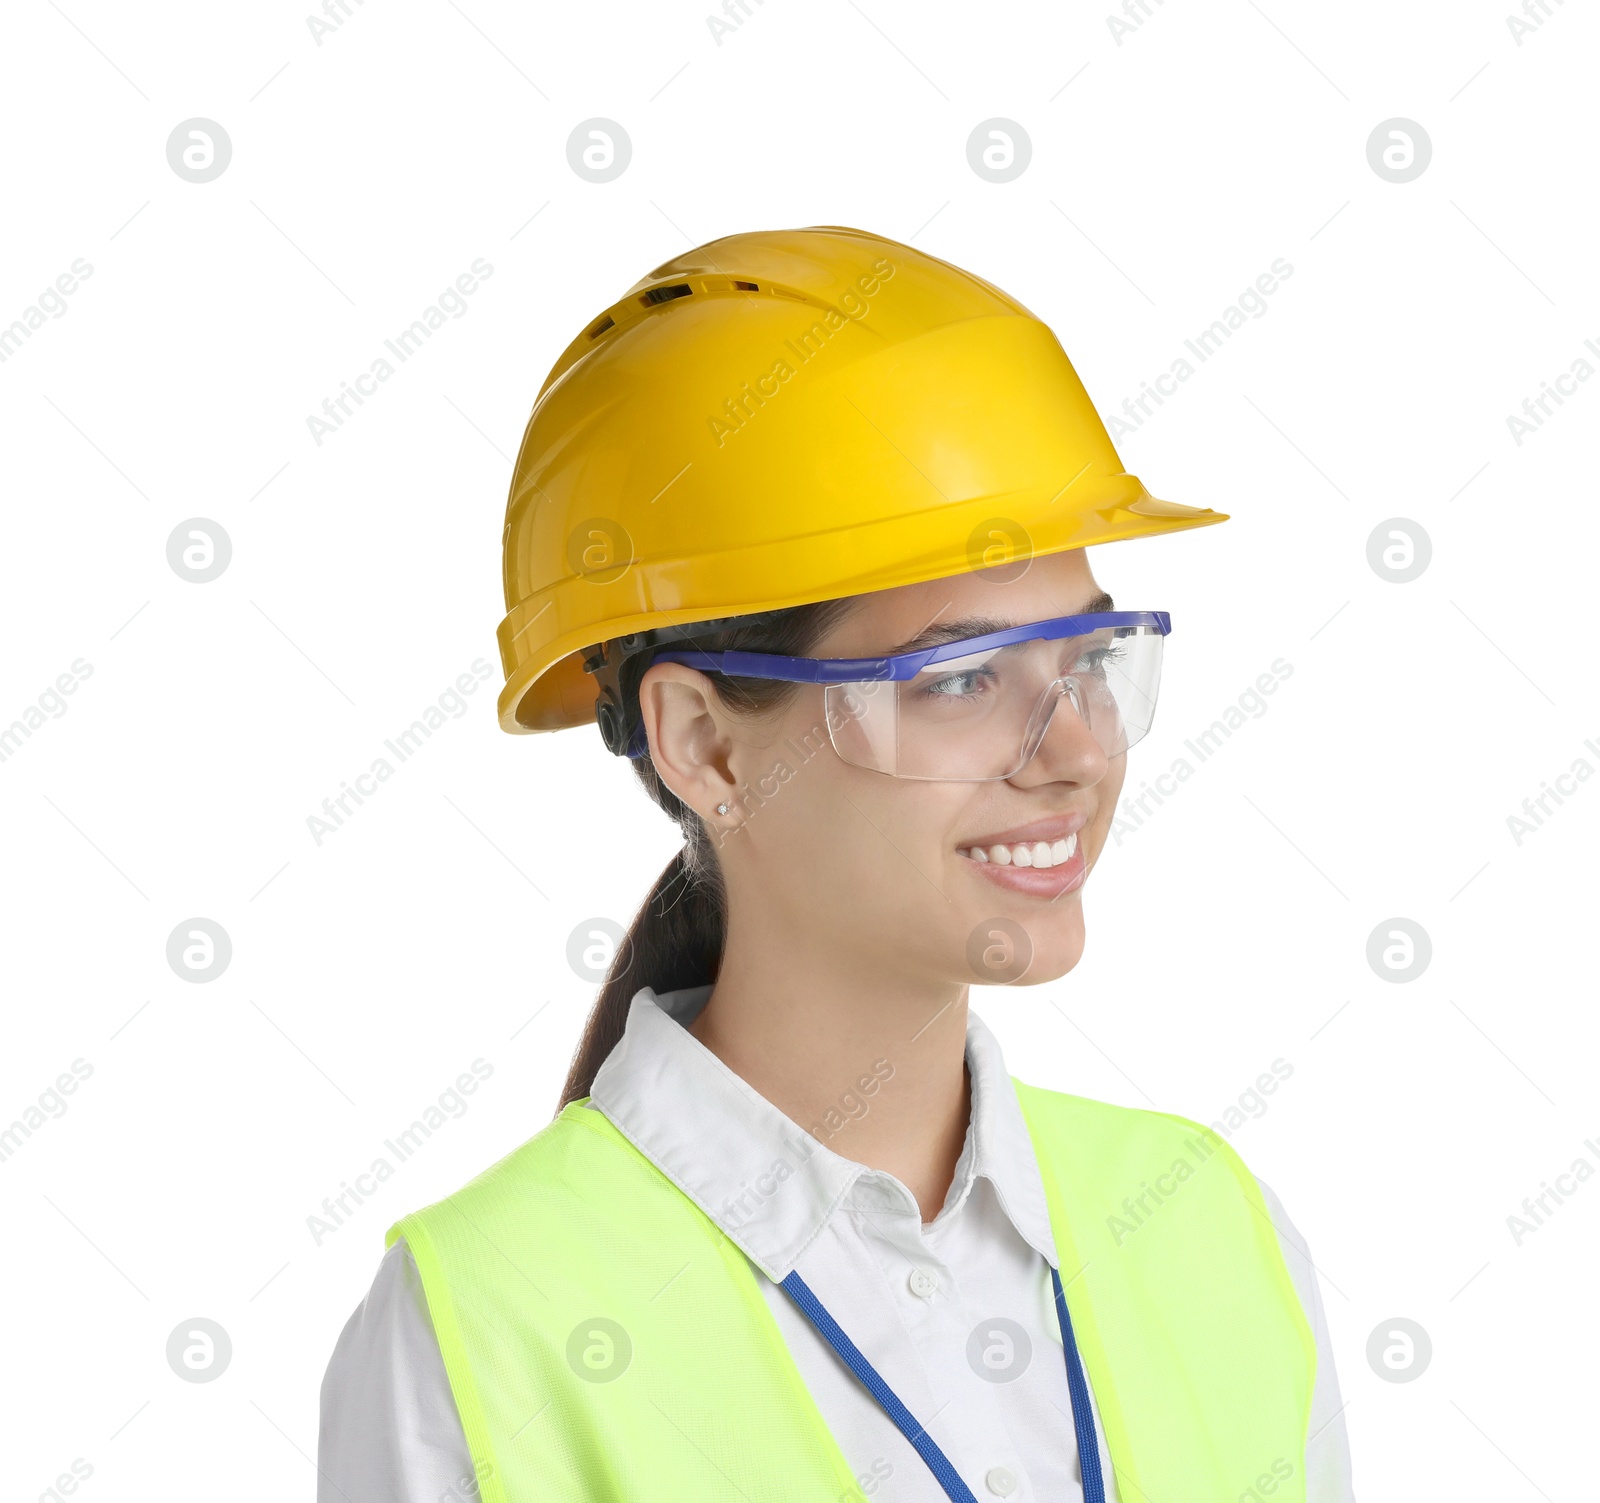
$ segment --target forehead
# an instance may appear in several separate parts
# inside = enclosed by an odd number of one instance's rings
[[[1015,624],[1078,613],[1091,605],[1102,592],[1089,567],[1084,550],[1078,549],[1029,560],[1025,567],[1015,564],[859,595],[851,612],[829,632],[812,652],[817,656],[867,656],[883,652],[914,638],[928,628],[970,617]]]

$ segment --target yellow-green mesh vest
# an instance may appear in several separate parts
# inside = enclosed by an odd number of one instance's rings
[[[815,1405],[756,1282],[762,1276],[713,1222],[585,1099],[568,1105],[546,1129],[455,1193],[395,1224],[387,1241],[404,1236],[414,1255],[485,1503],[863,1503],[867,1500]],[[1188,1120],[1015,1084],[1040,1167],[1069,1309],[1124,1503],[1234,1503],[1242,1497],[1305,1503],[1304,1444],[1316,1361],[1314,1342],[1254,1178],[1223,1139]],[[1060,1445],[1073,1445],[1064,1387]]]

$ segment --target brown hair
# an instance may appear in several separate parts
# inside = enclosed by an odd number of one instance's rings
[[[632,766],[649,796],[680,827],[685,843],[659,876],[634,917],[603,982],[574,1057],[557,1110],[589,1094],[598,1069],[621,1038],[633,996],[646,985],[658,993],[715,982],[720,966],[726,929],[726,888],[710,834],[700,816],[681,802],[662,781],[647,751]],[[766,616],[759,624],[727,626],[671,644],[674,650],[762,652],[804,657],[849,610],[854,600],[846,597],[796,607]],[[791,701],[798,687],[792,682],[713,673],[706,675],[723,706],[753,719],[778,713]],[[623,660],[617,673],[624,707],[637,706],[639,682],[655,656],[647,649]]]

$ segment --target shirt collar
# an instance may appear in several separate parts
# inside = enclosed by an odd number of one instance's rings
[[[601,1112],[769,1276],[781,1281],[842,1205],[916,1212],[914,1199],[897,1177],[845,1158],[780,1111],[701,1043],[686,1026],[710,997],[710,984],[658,994],[646,986],[632,997],[624,1033],[595,1076],[588,1104]],[[958,1211],[978,1175],[988,1179],[1015,1230],[1054,1267],[1058,1265],[1044,1191],[1030,1136],[996,1037],[969,1007],[965,1056],[972,1083],[972,1117],[943,1214]]]

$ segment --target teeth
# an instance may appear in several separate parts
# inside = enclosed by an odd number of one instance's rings
[[[976,846],[957,852],[981,863],[991,863],[1003,866],[1012,865],[1025,868],[1046,869],[1062,864],[1071,859],[1077,851],[1077,834],[1052,842],[1018,842],[1012,845],[996,844],[986,848]]]

